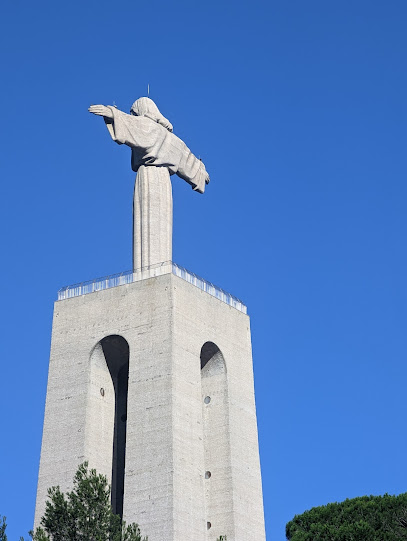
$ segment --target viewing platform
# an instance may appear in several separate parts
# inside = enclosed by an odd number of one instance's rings
[[[247,307],[241,300],[211,283],[173,262],[166,262],[161,264],[152,266],[138,271],[127,271],[120,273],[63,287],[58,292],[58,301],[91,293],[135,282],[160,275],[171,273],[179,277],[211,295],[247,315]]]

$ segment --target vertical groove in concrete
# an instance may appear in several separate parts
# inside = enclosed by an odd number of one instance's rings
[[[143,195],[138,191],[141,190],[136,178],[133,194],[133,269],[137,269],[141,267],[142,254],[141,253],[141,216],[140,199]]]
[[[122,517],[123,511],[126,444],[127,420],[128,386],[129,364],[129,344],[122,336],[116,335],[111,335],[104,338],[101,342],[103,351],[111,378],[113,382],[115,398],[113,447],[112,467],[111,496],[112,509],[114,513]]]
[[[227,376],[225,360],[219,348],[211,342],[206,342],[201,349],[201,374],[203,425],[203,441],[205,460],[205,472],[204,476],[206,521],[207,525],[206,540],[215,541],[219,536],[227,534],[230,539],[234,533],[233,502],[231,496],[233,490],[229,434],[229,422]]]

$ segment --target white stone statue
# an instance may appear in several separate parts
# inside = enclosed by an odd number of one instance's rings
[[[126,144],[132,149],[131,160],[131,167],[137,174],[134,193],[133,214],[134,221],[133,234],[133,267],[136,271],[172,260],[172,192],[170,175],[176,174],[190,184],[194,190],[203,193],[210,178],[203,163],[193,155],[184,142],[172,133],[173,126],[160,112],[151,98],[143,97],[133,103],[130,114],[126,114],[113,106],[93,105],[89,107],[89,112],[103,117],[112,139],[119,144]]]

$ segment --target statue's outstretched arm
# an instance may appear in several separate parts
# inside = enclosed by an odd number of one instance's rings
[[[112,110],[108,107],[103,105],[91,105],[88,109],[89,112],[96,115],[111,119],[113,118]]]

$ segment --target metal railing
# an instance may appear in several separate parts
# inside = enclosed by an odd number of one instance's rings
[[[172,273],[222,301],[244,313],[247,314],[247,308],[241,300],[211,283],[175,263],[172,263]]]
[[[133,271],[127,271],[96,279],[64,287],[58,291],[58,301],[91,293],[135,282],[147,278],[157,276],[171,272],[176,276],[181,278],[225,303],[246,314],[247,314],[247,308],[241,300],[211,283],[173,262],[166,262],[161,264]]]

